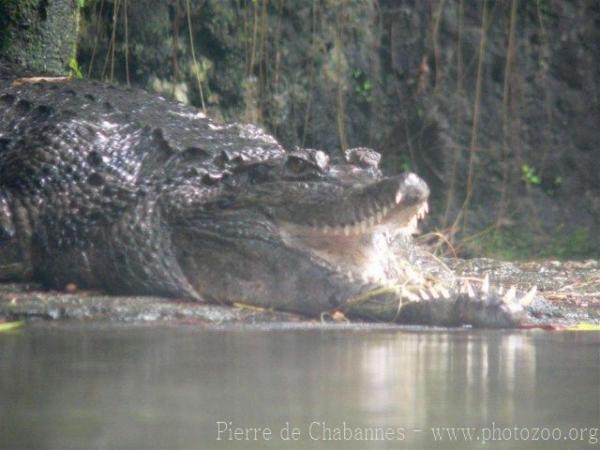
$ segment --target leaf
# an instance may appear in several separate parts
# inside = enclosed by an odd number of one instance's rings
[[[0,333],[12,331],[22,326],[24,322],[20,321],[16,321],[8,322],[0,321]]]
[[[570,331],[600,331],[600,324],[582,322],[568,327],[566,329]]]
[[[71,75],[76,78],[79,79],[83,78],[83,75],[76,59],[75,58],[71,58],[68,65],[71,72]]]

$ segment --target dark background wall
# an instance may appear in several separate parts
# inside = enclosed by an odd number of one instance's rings
[[[482,253],[510,258],[538,256],[577,257],[600,256],[600,113],[598,89],[600,82],[600,2],[593,0],[189,0],[85,0],[81,13],[77,69],[85,76],[138,85],[194,104],[223,119],[249,121],[263,125],[289,147],[297,145],[322,148],[334,156],[347,147],[370,146],[383,153],[386,171],[415,170],[432,186],[432,215],[427,225],[429,242],[466,254]]]

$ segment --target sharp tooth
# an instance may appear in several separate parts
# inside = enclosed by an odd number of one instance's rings
[[[345,236],[349,236],[350,234],[350,227],[349,225],[345,225],[343,228],[343,232]]]
[[[486,274],[482,283],[481,289],[482,293],[487,295],[489,292],[489,276],[490,275]]]
[[[384,206],[382,210],[383,217],[384,216],[386,216],[389,211],[389,208]]]
[[[471,285],[468,281],[465,283],[468,297],[472,299],[475,298],[475,294]]]
[[[429,210],[428,204],[426,201],[423,207],[426,214],[427,212],[428,214]]]
[[[404,289],[402,289],[402,293],[403,297],[407,298],[409,301],[418,302],[421,300],[419,296],[413,293],[408,290]]]
[[[376,220],[375,216],[370,216],[368,220],[368,224],[371,228],[372,227],[375,225],[376,221]]]
[[[450,299],[450,293],[447,289],[442,286],[439,286],[438,289],[441,293],[442,296],[446,299]]]
[[[330,232],[331,228],[327,225],[326,225],[322,227],[322,231],[324,234],[328,234]]]
[[[537,286],[534,285],[520,300],[519,303],[523,306],[529,306],[534,299],[537,291]]]
[[[523,308],[520,304],[516,303],[509,303],[506,305],[512,314],[520,313],[522,310],[523,312]]]
[[[506,303],[513,303],[515,299],[516,294],[516,290],[515,286],[511,286],[510,288],[505,295],[504,294],[503,301]]]
[[[430,298],[429,296],[424,290],[420,289],[419,292],[419,294],[423,300],[429,300]]]
[[[383,215],[381,211],[379,211],[380,212],[377,212],[376,216],[376,220],[379,224],[382,221],[383,217]]]
[[[430,294],[433,299],[437,299],[439,298],[439,294],[437,290],[436,290],[434,286],[431,286],[429,289]]]
[[[395,203],[398,204],[400,203],[403,197],[403,196],[402,192],[398,191],[396,194],[395,199]]]
[[[366,220],[361,222],[360,221],[359,227],[360,225],[360,230],[363,234],[364,233],[368,230],[368,226]]]

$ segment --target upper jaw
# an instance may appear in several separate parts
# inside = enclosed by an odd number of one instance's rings
[[[398,271],[397,256],[394,252],[392,242],[399,234],[415,234],[419,219],[423,219],[428,210],[427,198],[428,192],[425,183],[416,176],[406,175],[400,178],[383,180],[381,184],[370,186],[364,189],[374,191],[371,196],[363,197],[355,207],[360,213],[348,213],[347,217],[357,217],[356,221],[349,223],[340,223],[340,219],[333,214],[329,222],[308,225],[286,222],[279,223],[280,235],[285,243],[290,247],[306,251],[330,268],[343,275],[351,282],[380,285],[394,284],[398,282]],[[370,211],[368,215],[358,215],[365,211]],[[381,193],[387,194],[387,199]],[[394,190],[388,189],[393,185]]]
[[[305,216],[298,219],[284,217],[280,224],[290,232],[298,235],[355,236],[370,234],[383,227],[393,234],[403,232],[409,234],[416,232],[418,220],[423,219],[428,211],[427,199],[430,192],[424,181],[414,174],[410,173],[390,178],[359,188],[350,188],[349,192],[335,193],[330,201],[297,206]],[[294,215],[298,215],[298,211],[294,211]]]

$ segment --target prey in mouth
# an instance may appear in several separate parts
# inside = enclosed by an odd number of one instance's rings
[[[356,205],[351,220],[342,221],[335,214],[330,221],[316,221],[310,226],[283,222],[281,226],[282,238],[291,247],[302,248],[321,259],[351,281],[361,281],[366,284],[391,285],[397,284],[400,275],[398,257],[393,250],[395,241],[409,239],[412,235],[417,233],[419,220],[423,219],[428,211],[428,190],[423,181],[413,174],[409,174],[386,181],[377,187],[383,191],[389,190],[388,185],[395,183],[398,189],[380,195],[366,194],[361,205]],[[351,204],[351,199],[344,200]],[[376,190],[370,186],[371,192]]]
[[[517,302],[518,294],[501,295],[482,280],[479,286],[461,283],[441,260],[414,245],[412,236],[427,213],[429,190],[426,183],[414,173],[407,173],[386,177],[372,163],[351,163],[354,158],[372,150],[360,149],[346,153],[346,161],[331,164],[322,152],[307,150],[295,152],[275,164],[253,165],[237,172],[221,194],[227,201],[217,200],[218,207],[203,205],[211,213],[204,216],[196,214],[176,240],[176,247],[185,247],[191,255],[182,259],[183,270],[201,297],[222,302],[235,302],[292,311],[314,316],[336,311],[361,319],[444,325],[515,326],[535,293],[530,293],[523,302]],[[189,234],[190,239],[180,239]]]

